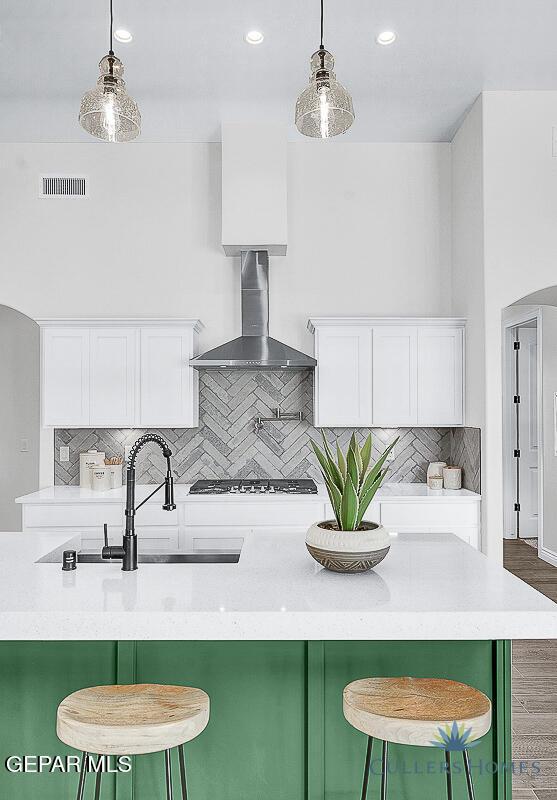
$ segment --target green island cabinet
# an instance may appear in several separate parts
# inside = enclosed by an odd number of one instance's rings
[[[0,751],[2,755],[0,794],[1,800],[74,800],[77,790],[77,773],[9,773],[5,760],[11,755],[76,755],[56,738],[55,723],[57,704],[69,693],[87,686],[112,683],[171,683],[202,687],[211,697],[211,718],[206,730],[186,747],[189,800],[355,800],[360,797],[366,738],[345,722],[342,711],[342,689],[351,680],[373,675],[390,676],[408,675],[453,678],[470,684],[485,692],[493,701],[493,728],[470,753],[477,800],[511,800],[510,643],[502,641],[241,641],[37,642],[0,642]],[[394,800],[427,800],[446,797],[442,749],[391,745],[388,796]],[[103,784],[102,800],[156,800],[165,798],[163,753],[135,758],[131,773],[110,774]],[[460,755],[454,754],[453,795],[456,800],[467,797]],[[368,797],[378,798],[378,776],[372,776]],[[93,799],[93,781],[89,781],[85,797]]]

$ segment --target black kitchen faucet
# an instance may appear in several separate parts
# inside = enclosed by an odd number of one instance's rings
[[[107,525],[104,526],[104,534],[105,544],[102,550],[102,559],[122,560],[122,571],[137,571],[137,539],[134,522],[136,512],[140,508],[164,486],[165,490],[165,499],[162,508],[168,512],[176,508],[174,501],[174,481],[171,466],[171,460],[172,452],[167,442],[159,434],[149,433],[140,437],[131,448],[127,463],[126,478],[126,489],[125,530],[122,546],[110,546],[108,542]],[[164,481],[136,507],[135,502],[135,461],[141,449],[149,442],[157,444],[161,449],[167,463],[167,472]]]

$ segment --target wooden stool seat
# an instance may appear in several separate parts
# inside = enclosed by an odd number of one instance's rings
[[[425,746],[431,746],[432,742],[439,741],[439,729],[446,730],[447,726],[451,727],[453,722],[471,729],[466,741],[470,742],[483,736],[491,728],[491,703],[488,697],[478,690],[465,684],[443,679],[401,677],[397,678],[368,678],[355,681],[346,686],[343,693],[343,709],[346,720],[355,728],[371,737],[394,743]]]
[[[168,750],[191,740],[204,730],[208,722],[210,705],[208,695],[201,689],[180,686],[148,684],[132,685],[111,685],[86,688],[75,692],[67,697],[60,703],[57,713],[57,735],[61,741],[84,752],[107,755],[134,755]]]

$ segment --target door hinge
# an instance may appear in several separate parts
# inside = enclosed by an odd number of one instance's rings
[[[513,399],[514,404],[518,404],[521,402],[520,397],[519,395],[515,395]]]
[[[521,453],[520,449],[515,449],[513,452],[514,457],[516,458],[520,458],[521,454]]]
[[[514,511],[520,512],[520,503],[515,503],[514,506]]]
[[[519,341],[515,341],[513,344],[514,348],[515,351],[520,349],[520,343]]]

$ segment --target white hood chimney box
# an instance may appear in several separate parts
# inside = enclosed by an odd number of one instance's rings
[[[223,123],[222,128],[222,245],[227,256],[237,256],[243,251],[255,251],[266,250],[272,256],[285,256],[287,247],[287,146],[286,129],[283,125],[236,123]]]

